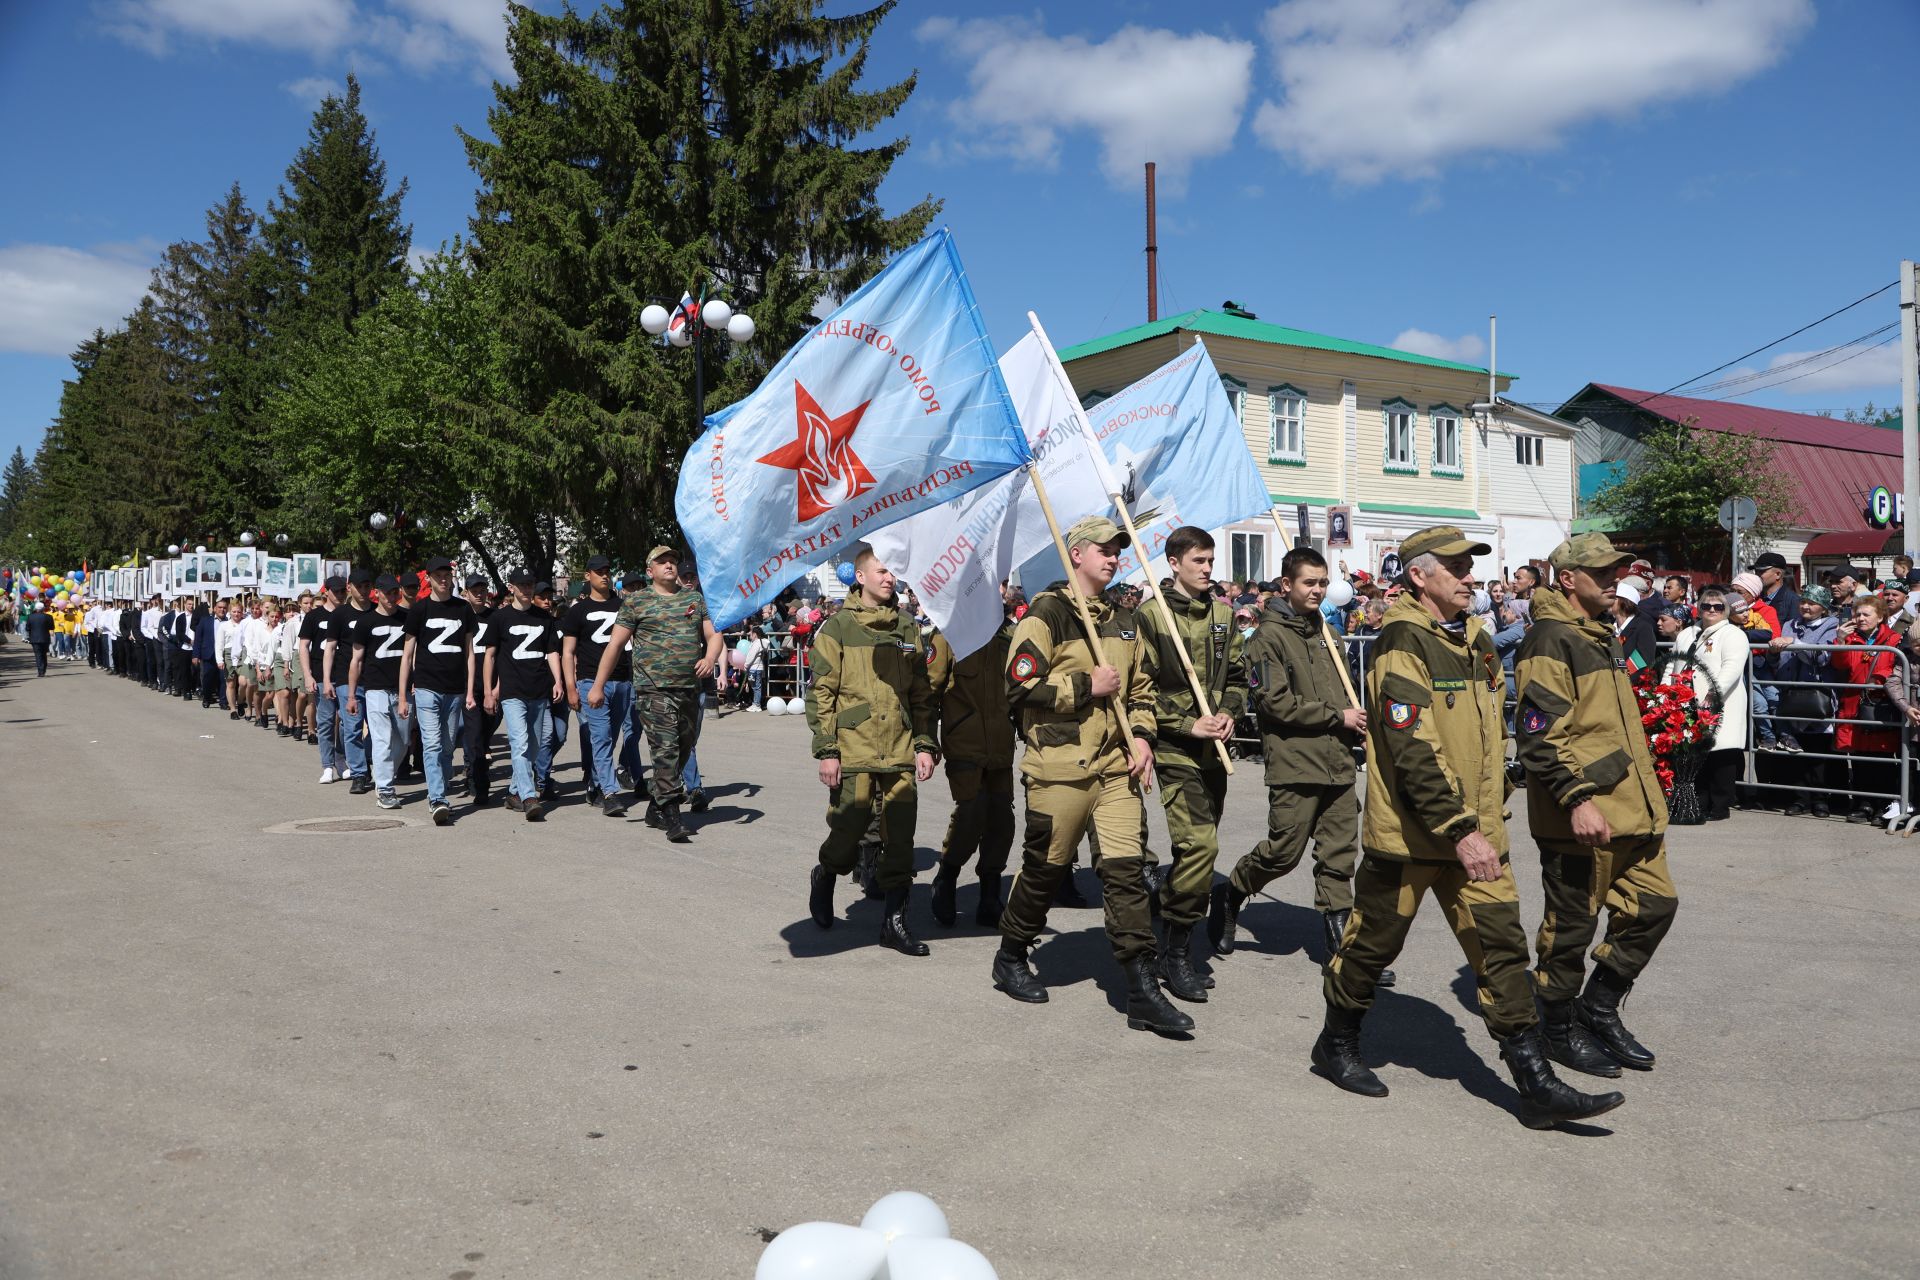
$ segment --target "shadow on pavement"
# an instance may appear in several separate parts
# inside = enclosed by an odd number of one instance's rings
[[[1244,949],[1279,955],[1306,953],[1316,963],[1323,963],[1326,958],[1318,945],[1323,932],[1319,913],[1311,908],[1257,896],[1244,906],[1240,914],[1236,950]]]

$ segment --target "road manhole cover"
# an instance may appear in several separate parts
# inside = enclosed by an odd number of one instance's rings
[[[394,817],[331,817],[300,820],[270,826],[264,830],[271,834],[355,834],[381,831],[413,825],[408,819]]]

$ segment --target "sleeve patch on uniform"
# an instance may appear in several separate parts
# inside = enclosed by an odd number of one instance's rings
[[[1537,735],[1543,732],[1550,722],[1550,717],[1544,712],[1534,707],[1528,706],[1521,712],[1520,729],[1528,735]]]
[[[1031,641],[1026,641],[1015,651],[1008,669],[1008,678],[1016,683],[1022,683],[1043,675],[1046,670],[1046,664]]]
[[[1420,712],[1419,705],[1403,702],[1388,702],[1387,715],[1390,726],[1399,729],[1407,729],[1413,727],[1417,722]]]

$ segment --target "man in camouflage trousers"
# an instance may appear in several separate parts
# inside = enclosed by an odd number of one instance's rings
[[[1170,994],[1190,1002],[1207,1001],[1207,982],[1191,965],[1191,934],[1207,913],[1219,847],[1218,825],[1226,797],[1228,777],[1218,744],[1228,739],[1245,707],[1247,686],[1242,637],[1233,625],[1233,605],[1213,597],[1211,575],[1216,551],[1212,536],[1198,527],[1184,526],[1173,530],[1163,548],[1173,577],[1161,592],[1175,629],[1170,634],[1160,607],[1151,604],[1138,613],[1148,673],[1154,682],[1156,702],[1156,766],[1171,844],[1172,861],[1159,893],[1166,932],[1158,973]],[[1176,645],[1176,635],[1208,696],[1211,713],[1202,716]]]
[[[1616,578],[1631,558],[1598,533],[1578,535],[1557,547],[1549,561],[1553,582],[1533,595],[1533,626],[1518,651],[1516,722],[1519,760],[1526,772],[1530,829],[1541,852],[1545,911],[1536,941],[1537,965],[1534,976],[1550,1058],[1571,1069],[1606,1077],[1619,1076],[1621,1065],[1648,1071],[1656,1059],[1623,1025],[1618,1008],[1672,925],[1678,904],[1663,841],[1669,814],[1650,753],[1622,649],[1612,626]],[[1584,957],[1604,905],[1608,917],[1605,938],[1593,951],[1595,965],[1583,994]]]
[[[1324,967],[1325,1026],[1311,1053],[1313,1065],[1342,1089],[1369,1097],[1385,1097],[1388,1089],[1360,1057],[1360,1028],[1383,970],[1400,951],[1423,896],[1434,893],[1475,976],[1480,1010],[1520,1093],[1520,1119],[1537,1130],[1607,1112],[1625,1101],[1621,1094],[1585,1095],[1560,1082],[1548,1061],[1527,975],[1528,952],[1515,883],[1507,856],[1504,671],[1485,621],[1467,614],[1473,593],[1473,558],[1491,550],[1448,525],[1419,531],[1401,543],[1403,593],[1386,614],[1369,669],[1368,791],[1362,826],[1363,859],[1355,878],[1355,907],[1340,949]]]
[[[680,586],[678,552],[658,545],[647,556],[648,586],[626,593],[588,695],[588,705],[596,710],[605,704],[605,689],[622,651],[631,640],[635,710],[646,734],[650,756],[648,824],[665,832],[669,840],[681,844],[691,838],[678,813],[684,796],[681,777],[687,755],[697,739],[699,682],[717,667],[724,646],[710,619],[703,596]]]
[[[835,924],[832,896],[834,880],[854,870],[861,842],[878,808],[883,842],[876,878],[885,900],[880,943],[907,955],[926,956],[930,949],[912,936],[906,917],[913,872],[913,843],[917,818],[917,784],[931,778],[936,756],[935,704],[927,673],[926,649],[915,622],[897,606],[894,574],[863,544],[855,555],[856,590],[815,636],[811,660],[813,678],[805,702],[820,782],[829,789],[828,832],[811,875],[810,915],[822,930]]]
[[[955,898],[958,877],[978,850],[979,898],[974,917],[978,925],[998,926],[1002,910],[1001,884],[1015,830],[1013,802],[1014,731],[1009,717],[1005,674],[1014,627],[1009,620],[983,647],[956,662],[944,636],[933,634],[928,667],[930,682],[940,707],[940,744],[954,808],[936,868],[931,908],[936,921],[950,927],[957,921]]]

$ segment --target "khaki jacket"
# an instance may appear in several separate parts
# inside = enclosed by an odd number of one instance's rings
[[[1196,600],[1172,585],[1161,588],[1170,613],[1212,707],[1237,719],[1245,712],[1246,686],[1243,639],[1232,623],[1234,610],[1224,600]],[[1210,740],[1194,737],[1192,730],[1199,709],[1157,604],[1149,602],[1136,611],[1145,645],[1147,669],[1156,689],[1157,762],[1225,771],[1220,756]]]
[[[1363,739],[1343,727],[1342,712],[1351,706],[1332,653],[1327,648],[1320,613],[1299,614],[1279,595],[1268,600],[1246,652],[1253,707],[1262,736],[1266,782],[1271,785],[1351,786],[1357,774],[1352,750]]]
[[[1543,587],[1533,593],[1533,626],[1518,650],[1516,728],[1519,760],[1529,776],[1528,811],[1531,831],[1536,838],[1572,840],[1570,809],[1587,800],[1594,801],[1616,837],[1643,837],[1663,833],[1669,819],[1619,641],[1607,621],[1588,620],[1577,613],[1560,590]]]
[[[839,758],[844,773],[890,772],[912,768],[915,752],[935,752],[935,703],[927,675],[926,651],[915,621],[893,606],[866,609],[855,599],[826,622],[816,634],[810,656],[812,683],[806,697],[806,715],[813,734],[812,753],[815,759]]]
[[[1367,794],[1362,831],[1362,849],[1375,856],[1420,861],[1456,861],[1455,842],[1476,829],[1503,855],[1509,850],[1503,807],[1508,790],[1505,777],[1504,672],[1484,620],[1469,617],[1463,634],[1444,628],[1411,593],[1403,593],[1388,610],[1373,649],[1368,676]]]
[[[1007,682],[1005,676],[1014,628],[1009,624],[996,633],[981,649],[956,662],[946,639],[937,632],[933,636],[935,648],[927,670],[940,708],[941,749],[949,760],[988,769],[1010,769],[1015,755],[1015,735],[1009,711]]]
[[[1006,674],[1008,701],[1017,713],[1025,749],[1021,775],[1030,782],[1082,781],[1128,771],[1133,737],[1156,740],[1156,698],[1146,667],[1136,616],[1097,597],[1086,602],[1102,640],[1104,657],[1120,674],[1119,706],[1127,728],[1124,737],[1116,725],[1111,699],[1094,699],[1091,693],[1092,654],[1077,612],[1060,582],[1035,597],[1014,632]]]

